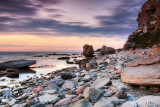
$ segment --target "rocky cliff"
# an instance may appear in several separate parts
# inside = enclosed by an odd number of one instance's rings
[[[137,21],[138,21],[138,27],[136,31],[128,37],[128,38],[127,42],[132,43],[134,43],[135,44],[133,48],[145,48],[155,46],[155,45],[158,46],[160,45],[160,0],[149,0],[142,6],[141,11],[140,13],[139,13]]]

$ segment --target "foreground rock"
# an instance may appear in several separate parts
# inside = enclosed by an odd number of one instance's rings
[[[55,95],[46,94],[41,96],[40,95],[39,99],[41,102],[50,103],[54,103],[58,101],[59,101],[59,97],[58,97]]]
[[[160,64],[156,64],[152,65],[146,65],[148,66],[143,65],[135,67],[127,67],[124,69],[124,73],[123,71],[121,75],[121,80],[126,83],[138,85],[149,85],[147,86],[154,85],[160,85]]]
[[[70,105],[69,107],[93,107],[92,103],[90,103],[87,99],[84,99],[80,100]]]
[[[87,44],[83,46],[83,55],[87,57],[93,57],[94,51],[92,45],[89,45]]]
[[[23,60],[17,60],[9,61],[1,63],[0,64],[0,69],[3,70],[17,68],[23,68],[28,67],[37,63],[36,62],[35,60],[27,60],[21,59]]]

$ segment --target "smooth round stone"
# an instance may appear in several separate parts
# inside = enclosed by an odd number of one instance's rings
[[[101,88],[110,83],[110,78],[106,77],[102,77],[104,78],[97,79],[91,86],[93,88]]]
[[[136,101],[128,101],[124,103],[123,103],[121,107],[138,107],[138,105]]]

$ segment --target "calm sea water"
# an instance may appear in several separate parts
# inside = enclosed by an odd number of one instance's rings
[[[0,77],[0,80],[5,79],[5,81],[0,81],[0,85],[4,85],[9,84],[11,80],[14,80],[16,82],[21,81],[30,77],[39,76],[41,75],[39,74],[46,74],[56,70],[59,70],[63,68],[75,66],[79,66],[75,64],[67,64],[65,60],[57,60],[58,57],[66,56],[64,55],[52,55],[46,56],[46,54],[54,54],[50,52],[0,52],[0,63],[6,61],[22,59],[32,60],[36,60],[37,62],[36,64],[31,66],[32,68],[33,66],[32,70],[22,70],[19,76],[19,78],[12,78],[4,77]],[[42,57],[32,57],[36,55],[45,55]],[[43,67],[38,67],[38,66],[42,66]],[[71,54],[70,52],[69,54]]]

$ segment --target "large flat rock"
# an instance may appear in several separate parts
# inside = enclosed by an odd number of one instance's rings
[[[21,59],[23,60],[14,60],[1,63],[0,64],[0,69],[3,70],[15,68],[21,68],[28,67],[34,64],[36,64],[36,60],[27,60]]]
[[[146,57],[142,57],[134,60],[127,64],[128,67],[135,67],[141,65],[149,65],[154,64],[160,62],[160,56],[144,56]]]
[[[126,67],[124,68],[124,72],[122,72],[121,77],[122,82],[123,82],[136,85],[149,85],[147,86],[154,85],[160,85],[160,65],[158,62],[157,64],[149,65],[145,66],[147,65],[142,65],[135,67]]]

